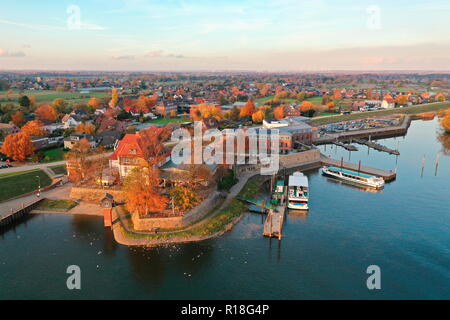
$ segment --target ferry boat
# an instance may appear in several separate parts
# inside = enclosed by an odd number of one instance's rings
[[[288,192],[288,208],[296,210],[309,210],[308,204],[309,198],[309,186],[308,179],[302,172],[296,172],[289,177]]]
[[[325,175],[336,178],[342,180],[354,183],[361,185],[368,186],[373,188],[380,189],[384,187],[384,180],[380,177],[374,176],[359,172],[341,168],[330,166],[324,166],[322,169],[322,173]]]

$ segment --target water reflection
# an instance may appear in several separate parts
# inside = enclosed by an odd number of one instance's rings
[[[156,294],[160,289],[162,285],[172,279],[166,279],[171,275],[177,274],[179,277],[190,278],[196,275],[201,275],[202,272],[211,262],[214,251],[214,240],[206,244],[199,244],[169,245],[169,246],[149,248],[145,247],[129,247],[128,252],[131,274],[138,282],[153,294]]]
[[[326,179],[328,182],[346,187],[363,192],[372,193],[383,193],[383,189],[377,189],[352,183],[353,182],[348,181],[344,181],[332,178],[327,176]]]
[[[447,156],[449,156],[450,154],[450,134],[446,133],[442,130],[440,131],[442,132],[438,133],[437,139],[442,146],[442,153]]]

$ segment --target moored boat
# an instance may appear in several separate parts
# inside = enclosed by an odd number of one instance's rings
[[[309,200],[309,186],[308,179],[302,172],[296,172],[289,177],[288,192],[288,208],[296,210],[308,210],[309,208],[308,204]]]
[[[371,187],[373,188],[380,189],[384,187],[384,182],[383,178],[347,169],[330,166],[324,166],[322,169],[322,174],[339,179],[345,181]]]

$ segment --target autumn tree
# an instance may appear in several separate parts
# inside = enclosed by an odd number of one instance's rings
[[[175,206],[183,211],[190,209],[200,202],[200,198],[197,195],[192,189],[186,187],[180,186],[178,186],[173,188],[170,192],[170,198],[174,200],[173,201]]]
[[[112,90],[110,106],[112,107],[116,107],[118,103],[118,90],[117,88],[113,88]]]
[[[23,95],[25,96],[21,96],[18,100],[19,105],[24,108],[29,108],[31,104],[31,103],[30,99],[27,96]]]
[[[264,112],[261,110],[258,111],[252,114],[252,121],[255,123],[262,123],[263,119],[264,121],[265,116]]]
[[[11,119],[14,124],[19,127],[21,127],[25,122],[24,116],[22,112],[20,111],[15,111],[17,112],[12,115],[11,114]]]
[[[87,139],[80,139],[65,156],[67,160],[68,173],[70,181],[84,181],[88,179],[90,170],[90,161],[88,161],[88,156],[91,155],[91,145]]]
[[[195,121],[200,121],[200,120],[212,117],[217,119],[219,120],[223,117],[220,107],[216,105],[210,104],[201,104],[199,105],[193,105],[191,108],[190,112],[191,118]]]
[[[124,189],[126,201],[126,207],[128,211],[142,215],[147,215],[152,212],[157,212],[165,209],[169,200],[166,196],[161,195],[158,189],[159,181],[159,171],[154,168],[135,167],[132,171],[125,179],[124,184]]]
[[[254,101],[251,99],[249,99],[245,105],[242,108],[240,112],[240,117],[252,116],[253,112],[254,114],[256,110],[256,107]]]
[[[56,111],[60,113],[64,113],[65,112],[67,107],[68,107],[68,103],[62,98],[57,98],[53,100],[52,105]]]
[[[283,106],[279,106],[274,109],[274,115],[275,119],[283,119],[285,116],[284,112],[284,108]]]
[[[35,148],[29,136],[22,132],[17,133],[9,135],[6,137],[1,149],[0,152],[6,155],[16,161],[23,161],[32,154]]]
[[[398,105],[406,105],[408,102],[408,96],[404,95],[400,95],[396,97],[395,101],[397,104]]]
[[[95,97],[93,97],[89,100],[88,104],[90,107],[94,109],[98,109],[101,105],[101,104],[100,100]]]
[[[52,106],[48,104],[44,104],[37,108],[35,112],[38,118],[42,120],[44,120],[55,121],[57,117],[57,113],[56,109]]]
[[[81,123],[80,124],[76,126],[75,131],[80,133],[91,134],[91,135],[95,133],[95,129],[94,125],[91,124]]]
[[[157,165],[163,161],[165,157],[165,148],[163,143],[168,140],[171,136],[172,131],[170,127],[167,126],[163,127],[153,127],[140,131],[139,133],[141,144],[142,150],[143,148],[144,158],[148,162],[148,167],[151,168]]]
[[[311,102],[307,101],[303,101],[300,106],[300,108],[299,108],[301,112],[306,112],[312,109],[313,109],[313,104]]]
[[[21,128],[22,132],[28,135],[29,136],[43,136],[47,133],[46,132],[43,128],[43,124],[41,121],[37,120],[33,120],[28,122]]]

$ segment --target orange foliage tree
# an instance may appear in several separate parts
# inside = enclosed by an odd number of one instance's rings
[[[80,124],[76,126],[75,131],[81,133],[92,134],[90,135],[94,134],[95,130],[95,129],[94,125],[90,124],[80,123]]]
[[[191,106],[190,114],[191,118],[195,121],[200,121],[200,120],[212,117],[217,119],[219,120],[223,117],[220,107],[216,105],[210,104],[201,104],[199,105],[195,105]]]
[[[256,110],[256,107],[254,101],[251,99],[249,99],[245,105],[242,108],[240,112],[240,117],[252,116],[253,112],[254,114]]]
[[[11,118],[12,121],[16,126],[21,127],[25,122],[24,116],[22,112],[20,111],[18,111],[12,115]]]
[[[444,115],[442,119],[441,120],[441,124],[445,131],[449,133],[450,133],[450,109],[447,109],[447,110]]]
[[[142,215],[147,215],[152,212],[157,212],[165,209],[168,202],[168,198],[160,194],[157,187],[159,183],[159,171],[154,168],[135,167],[132,171],[126,178],[124,182],[124,186],[125,196],[127,200],[126,203],[126,207],[128,211]]]
[[[274,115],[275,119],[283,119],[285,116],[284,112],[284,108],[283,106],[279,106],[274,109]]]
[[[0,151],[2,153],[6,155],[16,161],[22,161],[32,154],[35,148],[29,136],[23,132],[19,132],[19,133],[8,135],[5,140]]]
[[[263,119],[264,121],[265,116],[264,112],[261,110],[258,111],[252,114],[252,121],[255,123],[262,123]]]
[[[100,100],[95,97],[93,97],[89,100],[88,105],[90,106],[94,109],[98,109],[101,105],[101,104]]]
[[[42,120],[44,120],[55,121],[57,117],[57,112],[55,108],[50,105],[46,104],[44,104],[37,108],[35,112],[38,118]]]
[[[44,136],[46,133],[44,129],[43,128],[43,124],[41,121],[37,120],[33,120],[26,123],[22,128],[22,132],[30,136]]]
[[[314,108],[313,104],[310,102],[305,100],[305,101],[302,102],[300,106],[300,111],[302,112],[306,112]]]
[[[112,89],[112,90],[110,106],[113,107],[117,106],[118,102],[118,90],[115,88]]]

